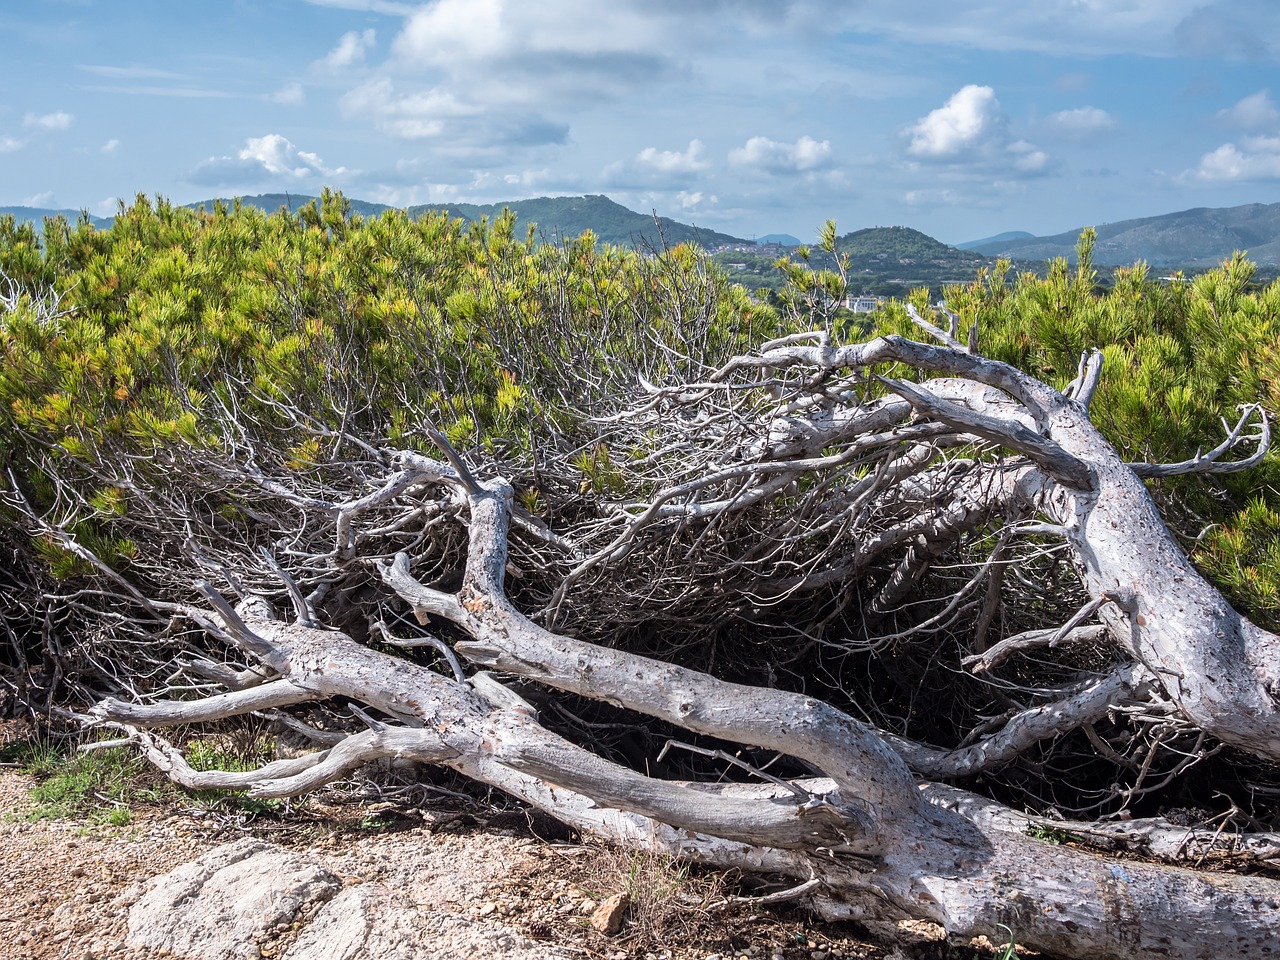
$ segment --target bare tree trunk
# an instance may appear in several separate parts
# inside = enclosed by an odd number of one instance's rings
[[[324,514],[334,539],[304,555],[311,569],[370,565],[386,598],[407,603],[422,624],[443,624],[456,639],[451,645],[423,638],[470,665],[641,713],[699,735],[788,755],[821,772],[822,777],[743,784],[665,781],[611,762],[543,726],[535,709],[488,671],[470,675],[456,660],[446,676],[319,625],[313,604],[282,568],[296,622],[284,623],[252,591],[235,608],[204,583],[205,606],[165,607],[230,645],[264,681],[195,701],[143,703],[106,699],[93,710],[96,720],[122,725],[173,778],[188,786],[247,787],[261,797],[305,793],[377,758],[398,757],[447,766],[511,793],[583,830],[717,865],[789,875],[824,917],[935,920],[956,935],[1005,936],[1063,958],[1274,956],[1280,925],[1280,882],[1119,859],[1035,840],[1015,811],[937,783],[1007,764],[1040,743],[1097,723],[1115,709],[1169,709],[1206,734],[1264,758],[1280,758],[1278,639],[1236,614],[1177,549],[1138,474],[1216,468],[1216,458],[1163,466],[1126,466],[1089,421],[1086,407],[1099,362],[1086,363],[1068,395],[943,337],[940,347],[892,337],[840,348],[790,339],[733,361],[701,383],[656,387],[634,413],[634,439],[662,425],[665,450],[695,450],[701,440],[722,445],[637,503],[613,504],[576,531],[553,531],[515,505],[513,487],[499,475],[479,480],[442,436],[443,461],[402,452],[389,475],[342,504],[294,498],[294,508]],[[967,662],[976,673],[1030,650],[1080,642],[1109,643],[1118,662],[1088,673],[947,749],[889,734],[810,695],[724,681],[702,671],[607,646],[549,627],[587,584],[635,555],[663,551],[696,524],[695,559],[705,538],[744,515],[758,524],[760,545],[728,557],[689,589],[712,605],[748,570],[752,604],[797,596],[879,569],[865,623],[889,623],[954,541],[1006,518],[987,559],[948,597],[930,597],[927,617],[864,640],[868,649],[928,634],[964,606],[986,607],[985,575],[1010,561],[1012,539],[1028,534],[1065,544],[1090,601],[1062,625],[979,644]],[[150,728],[335,698],[353,701],[367,727],[328,749],[246,773],[197,773]],[[565,573],[537,622],[508,597],[507,582],[522,575],[509,552],[515,534],[560,557]],[[467,540],[460,570],[421,548],[428,528],[465,523]],[[423,521],[416,552],[361,551],[411,523]],[[871,366],[892,363],[950,375],[919,383],[876,376]],[[784,503],[783,520],[751,511]],[[1253,439],[1266,451],[1266,420]]]

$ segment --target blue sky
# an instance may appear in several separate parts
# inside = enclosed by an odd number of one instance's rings
[[[824,218],[835,217],[840,231],[902,223],[953,244],[1016,228],[1042,234],[1182,209],[1280,201],[1280,2],[1268,0],[1037,0],[1028,3],[913,0],[278,0],[187,3],[168,0],[43,0],[0,7],[0,203],[114,212],[117,197],[159,193],[177,202],[265,192],[315,193],[330,184],[355,197],[398,205],[602,193],[630,207],[746,237],[783,231],[811,241]]]

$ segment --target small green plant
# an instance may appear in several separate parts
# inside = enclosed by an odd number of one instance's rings
[[[132,821],[132,812],[128,806],[113,806],[102,818],[102,822],[114,827],[123,827],[129,825]]]
[[[249,735],[216,735],[188,741],[183,751],[189,766],[198,771],[244,772],[256,769],[273,759],[275,754],[275,742],[272,738]],[[190,793],[198,805],[210,810],[231,810],[250,817],[278,814],[285,806],[285,801],[252,797],[243,791],[197,790]]]
[[[1018,957],[1016,945],[1016,939],[1013,930],[1009,927],[1003,924],[998,924],[999,928],[1007,932],[1008,936],[1008,942],[994,954],[993,960],[1017,960]]]
[[[228,737],[207,737],[187,742],[184,753],[188,763],[196,771],[208,771],[245,772],[255,769],[274,757],[275,742],[266,738],[258,738],[246,743],[234,742]]]
[[[384,830],[391,826],[394,819],[394,815],[381,812],[372,812],[363,817],[359,825],[360,829],[371,831],[379,831]]]
[[[1082,841],[1081,837],[1068,831],[1034,823],[1028,826],[1025,831],[1026,835],[1032,838],[1051,845],[1060,845],[1066,843],[1077,843]]]
[[[129,822],[130,816],[126,804],[136,791],[135,781],[142,766],[141,760],[127,748],[119,747],[69,752],[55,745],[34,749],[21,769],[41,781],[30,792],[36,807],[26,815],[31,819],[59,819],[78,816],[89,816],[117,825]],[[111,805],[104,813],[103,804]]]

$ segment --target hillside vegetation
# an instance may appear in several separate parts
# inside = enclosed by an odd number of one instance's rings
[[[1253,265],[1239,256],[1185,284],[1152,284],[1143,266],[1116,271],[1104,293],[1092,264],[1093,232],[1042,276],[982,265],[933,311],[922,288],[866,318],[841,310],[853,261],[829,221],[814,251],[779,260],[785,288],[762,304],[689,243],[636,252],[583,236],[548,244],[517,230],[514,212],[471,224],[436,213],[360,215],[337,193],[288,213],[221,205],[199,212],[141,198],[106,231],[55,219],[43,232],[0,218],[0,586],[5,592],[0,680],[10,710],[73,704],[117,729],[187,788],[250,789],[256,797],[298,796],[384,757],[420,761],[425,784],[443,767],[518,797],[576,828],[726,868],[790,876],[834,917],[872,903],[873,918],[928,918],[963,936],[1000,936],[1015,920],[1028,947],[1059,957],[1213,956],[1228,916],[1238,956],[1269,955],[1280,885],[1251,877],[1196,879],[1155,859],[1208,857],[1230,821],[1227,855],[1274,849],[1280,726],[1274,688],[1280,600],[1280,457],[1266,451],[1267,419],[1280,411],[1280,284],[1255,289]],[[265,710],[316,748],[248,771],[197,770],[161,732]],[[1172,816],[1172,806],[1205,808],[1194,848],[1179,824],[1177,850],[1121,865],[1098,851],[1047,842],[1024,812],[1078,818],[1070,830],[1127,844],[1119,817]],[[901,230],[903,254],[939,252]],[[1029,907],[1006,913],[1011,881]]]
[[[1143,261],[1155,266],[1193,270],[1211,268],[1235,251],[1246,252],[1249,259],[1257,265],[1273,266],[1280,263],[1280,204],[1255,204],[1227,208],[1197,208],[1164,215],[1096,225],[1096,263],[1111,265],[1127,265]],[[990,242],[966,245],[983,254],[1027,260],[1073,259],[1081,228],[1052,236],[1011,239],[997,238]]]
[[[59,321],[40,325],[25,308],[9,314],[1,333],[0,436],[8,468],[27,499],[46,510],[55,500],[48,469],[97,486],[69,528],[139,577],[167,576],[163,558],[180,548],[133,521],[128,491],[92,475],[103,458],[128,461],[140,485],[166,482],[184,447],[223,444],[228,410],[240,411],[257,432],[262,465],[324,471],[346,450],[315,432],[338,429],[411,447],[430,448],[423,425],[437,425],[461,450],[474,451],[532,484],[539,447],[587,443],[598,398],[583,390],[584,379],[618,395],[684,364],[690,374],[781,332],[823,319],[810,308],[845,288],[834,272],[791,271],[790,314],[755,302],[730,277],[688,246],[674,246],[654,259],[584,238],[543,246],[521,235],[510,213],[485,226],[428,212],[416,220],[397,210],[360,218],[339,194],[289,214],[244,207],[198,212],[141,197],[107,231],[63,222],[40,239],[31,227],[0,218],[0,268],[12,298],[56,297]],[[978,269],[972,281],[947,287],[947,301],[964,323],[977,322],[984,350],[1060,385],[1074,377],[1081,351],[1099,345],[1108,359],[1095,416],[1112,442],[1135,460],[1178,459],[1217,440],[1220,416],[1255,400],[1280,413],[1280,284],[1249,293],[1254,267],[1240,257],[1183,285],[1156,285],[1141,267],[1117,271],[1111,292],[1099,296],[1087,246],[1083,266],[1056,263],[1045,277],[1007,275],[1007,265]],[[1280,612],[1280,481],[1274,453],[1260,470],[1238,477],[1189,477],[1157,483],[1158,492],[1195,559],[1251,613],[1273,623]],[[225,516],[225,537],[255,541],[251,491],[213,488],[199,494],[203,507]],[[57,577],[85,569],[49,535],[31,541],[14,526],[8,535]],[[926,258],[941,251],[914,231],[896,230],[903,252]],[[596,455],[581,467],[594,484],[610,470]],[[879,318],[887,329],[904,328],[903,313],[893,308]],[[841,237],[839,245],[856,253],[867,231]],[[286,415],[278,404],[287,398],[298,410]]]

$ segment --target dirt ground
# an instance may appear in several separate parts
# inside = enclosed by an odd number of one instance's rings
[[[697,875],[670,862],[576,841],[551,842],[532,835],[526,815],[508,812],[483,816],[463,809],[404,809],[392,803],[327,805],[317,800],[286,817],[246,819],[184,802],[131,804],[128,824],[110,825],[99,813],[60,819],[34,819],[33,778],[7,765],[0,776],[0,960],[152,960],[154,952],[132,950],[125,941],[126,913],[146,882],[214,847],[249,835],[313,853],[349,882],[403,883],[423,909],[452,911],[473,921],[501,923],[533,939],[568,948],[575,955],[603,960],[839,960],[843,958],[961,960],[993,956],[968,945],[947,945],[936,928],[890,931],[892,942],[878,942],[862,928],[823,925],[795,911],[725,907],[726,897],[744,892],[719,875]],[[626,889],[634,898],[622,933],[610,938],[593,930],[587,919],[600,901]],[[440,865],[427,885],[422,884],[424,862]]]

